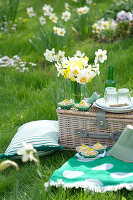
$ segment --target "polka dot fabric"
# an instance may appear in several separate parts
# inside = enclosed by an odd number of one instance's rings
[[[45,183],[45,187],[52,186],[58,187],[61,186],[64,188],[84,188],[84,190],[89,190],[97,192],[115,191],[119,189],[125,188],[129,190],[133,190],[133,163],[130,163],[119,160],[111,156],[105,156],[105,157],[90,161],[87,162],[79,161],[77,157],[75,155],[74,157],[70,159],[61,167],[54,172],[49,181],[49,182]]]

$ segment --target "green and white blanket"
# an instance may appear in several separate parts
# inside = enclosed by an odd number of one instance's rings
[[[49,181],[49,182],[45,183],[45,189],[49,186],[53,186],[57,187],[61,186],[64,188],[84,188],[85,191],[90,190],[96,192],[116,191],[116,190],[124,188],[131,190],[133,189],[133,163],[129,163],[121,161],[112,157],[113,156],[107,156],[96,159],[91,159],[85,158],[81,159],[80,156],[74,156],[74,157],[70,159],[62,166],[54,172]]]

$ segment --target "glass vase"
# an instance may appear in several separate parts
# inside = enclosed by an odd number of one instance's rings
[[[75,81],[71,81],[71,99],[76,103],[80,103],[82,99],[83,100],[86,96],[86,86],[87,85],[78,83]]]

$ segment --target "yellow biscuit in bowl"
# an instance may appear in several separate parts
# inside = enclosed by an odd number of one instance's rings
[[[97,153],[94,149],[90,148],[88,148],[86,152],[86,156],[98,155],[97,154]]]
[[[77,151],[80,152],[86,151],[88,148],[88,146],[86,145],[82,145],[78,147],[77,146]]]
[[[100,150],[105,148],[102,144],[98,143],[97,143],[93,146],[93,149],[98,150]]]

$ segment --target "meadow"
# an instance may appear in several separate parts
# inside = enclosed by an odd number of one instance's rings
[[[26,12],[27,7],[33,7],[38,14],[42,15],[42,8],[44,4],[50,4],[54,9],[58,16],[64,9],[64,5],[65,1],[75,7],[79,7],[70,0],[51,0],[47,1],[43,0],[22,0],[19,4],[16,21],[18,22],[18,26],[16,32],[9,32],[4,34],[0,34],[0,55],[12,57],[16,55],[20,56],[25,62],[33,62],[37,64],[35,67],[30,67],[29,71],[20,72],[12,67],[0,67],[0,149],[0,153],[4,152],[15,134],[19,126],[27,122],[38,120],[57,120],[56,108],[59,101],[70,97],[68,85],[66,86],[65,80],[61,79],[57,82],[54,63],[52,64],[46,61],[43,54],[46,48],[36,49],[29,41],[33,36],[35,34],[37,34],[39,29],[38,24],[34,18],[29,18]],[[36,168],[35,164],[31,162],[23,163],[19,160],[16,160],[20,167],[17,178],[18,189],[17,200],[28,200],[33,199],[37,200],[46,199],[51,199],[55,200],[62,199],[72,200],[76,199],[81,200],[104,199],[109,200],[114,199],[115,200],[133,199],[133,192],[125,189],[115,192],[109,192],[101,194],[89,192],[85,193],[82,189],[67,189],[66,191],[61,188],[51,188],[48,193],[44,191],[44,183],[48,181],[53,172],[65,163],[70,158],[75,154],[75,152],[69,151],[63,151],[39,158],[43,169],[42,175],[43,175],[42,179],[36,175]],[[131,96],[133,96],[133,37],[118,38],[112,42],[103,42],[94,40],[91,36],[89,36],[83,40],[68,28],[70,35],[71,41],[68,42],[64,50],[68,56],[74,55],[77,50],[84,52],[89,56],[90,61],[94,60],[95,52],[99,49],[107,49],[107,60],[100,67],[100,75],[87,84],[87,92],[88,98],[95,91],[99,92],[101,96],[103,96],[105,85],[107,78],[109,64],[114,66],[114,79],[116,82],[116,88],[118,89],[124,87],[129,88],[131,92]],[[16,174],[15,170],[10,168],[0,174],[0,200],[14,200],[15,188],[15,182]],[[96,15],[101,16],[105,9],[109,9],[112,2],[112,0],[94,0]],[[22,20],[18,20],[21,16]]]

